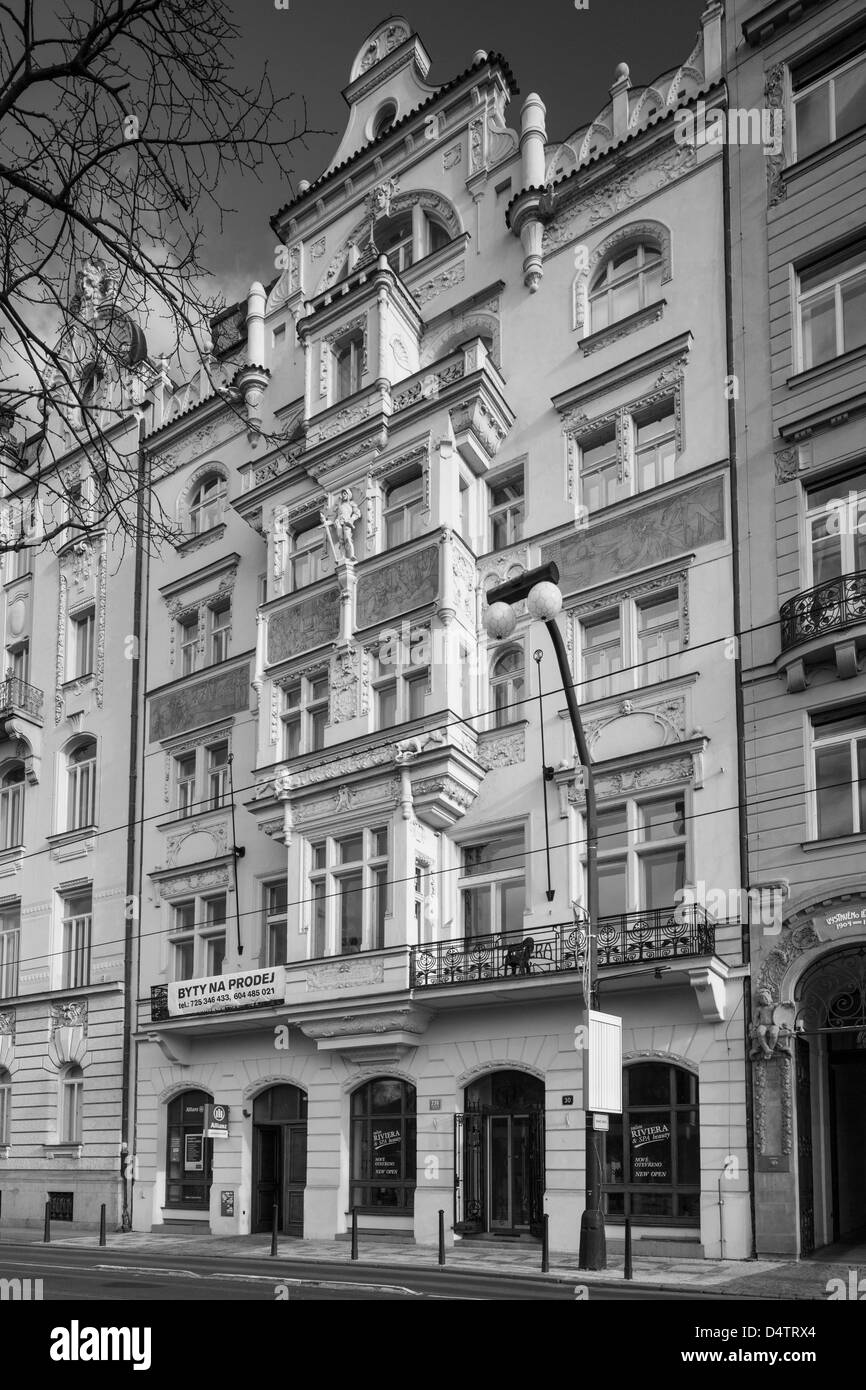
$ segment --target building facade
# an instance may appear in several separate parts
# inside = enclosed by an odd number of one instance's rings
[[[131,542],[106,507],[101,467],[81,445],[81,421],[71,411],[64,422],[51,417],[45,434],[28,436],[21,421],[5,418],[0,439],[3,542],[2,617],[5,650],[0,747],[0,1186],[4,1219],[15,1224],[41,1224],[47,1204],[52,1219],[92,1228],[103,1204],[111,1226],[129,1219],[125,1159],[130,1108],[126,1066],[131,978],[128,968],[134,941],[134,843],[130,837],[130,788],[135,781],[136,693],[135,562],[130,563]],[[141,331],[134,327],[128,371],[107,367],[89,399],[105,436],[107,452],[134,483],[138,470],[139,412],[145,402],[149,373]],[[79,273],[72,317],[95,334],[120,321],[115,309],[116,285],[101,264],[93,263]],[[42,480],[38,488],[21,481],[28,469]]]
[[[629,1214],[641,1245],[744,1258],[751,1251],[745,1013],[748,984],[738,902],[708,902],[707,886],[740,883],[732,537],[721,151],[680,140],[677,110],[723,104],[721,7],[711,4],[688,60],[644,90],[619,65],[605,110],[563,142],[547,140],[543,101],[531,94],[514,117],[517,87],[506,60],[480,51],[453,82],[431,88],[425,47],[402,18],[383,22],[360,47],[346,90],[349,124],[329,169],[273,217],[279,275],[216,325],[214,348],[228,385],[165,423],[145,441],[156,493],[188,535],[148,582],[148,643],[133,1224],[141,1230],[195,1222],[223,1234],[270,1229],[274,1207],[286,1233],[339,1237],[357,1209],[361,1226],[434,1243],[442,1210],[449,1237],[537,1235],[546,1212],[553,1249],[576,1250],[585,1193],[586,1142],[598,1144],[610,1237]],[[490,642],[483,621],[489,586],[551,559],[560,571],[562,626],[590,739],[600,804],[600,1008],[623,1019],[623,1110],[605,1135],[587,1128],[583,1082],[585,903],[584,785],[547,636],[520,605],[509,639]]]
[[[738,386],[736,441],[744,709],[748,881],[784,904],[775,922],[753,925],[752,938],[756,1242],[758,1254],[800,1254],[849,1236],[866,1225],[862,1162],[866,1085],[866,885],[864,881],[864,786],[866,782],[866,549],[866,476],[863,451],[864,365],[866,358],[866,36],[861,5],[841,3],[760,5],[739,0],[727,8],[726,47],[731,106],[765,110],[778,120],[782,138],[770,150],[749,142],[730,144],[733,335]]]

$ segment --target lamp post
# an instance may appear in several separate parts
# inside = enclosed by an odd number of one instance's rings
[[[509,637],[514,630],[517,621],[513,605],[524,599],[531,618],[544,622],[553,645],[578,754],[583,770],[586,811],[588,949],[586,1014],[597,1006],[598,842],[596,793],[588,747],[575,694],[564,641],[556,620],[562,608],[562,594],[558,587],[559,571],[555,563],[550,562],[490,589],[487,594],[488,607],[484,620],[486,632],[497,641]],[[601,1172],[596,1142],[586,1150],[586,1196],[580,1231],[579,1268],[593,1270],[606,1268],[606,1243],[603,1213],[601,1207]]]

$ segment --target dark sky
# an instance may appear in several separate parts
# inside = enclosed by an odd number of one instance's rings
[[[501,52],[513,69],[521,94],[508,108],[508,125],[519,130],[519,106],[527,93],[537,90],[547,106],[548,138],[562,138],[596,114],[606,101],[617,63],[628,62],[634,85],[643,85],[687,59],[691,49],[705,0],[589,0],[589,10],[576,10],[573,0],[406,0],[394,11],[406,18],[424,42],[432,61],[428,82],[445,83],[469,65],[476,49]],[[309,125],[333,131],[333,135],[314,137],[297,153],[296,178],[316,179],[330,161],[346,123],[347,107],[341,94],[355,56],[367,34],[389,15],[388,0],[289,0],[289,9],[277,9],[271,0],[232,0],[235,21],[242,33],[236,50],[238,80],[255,82],[266,57],[275,93],[301,92],[306,98]],[[272,276],[274,238],[268,226],[268,217],[290,198],[292,191],[269,180],[261,186],[249,178],[224,191],[224,196],[237,211],[208,250],[208,266],[222,277],[224,292],[231,297],[245,293],[251,279]]]

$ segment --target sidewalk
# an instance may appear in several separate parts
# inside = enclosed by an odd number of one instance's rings
[[[633,1284],[662,1291],[709,1291],[742,1300],[769,1299],[827,1300],[829,1280],[839,1278],[847,1290],[852,1263],[804,1261],[718,1261],[640,1256],[634,1259]],[[604,1271],[580,1271],[575,1255],[551,1253],[549,1275],[541,1276],[541,1246],[523,1246],[512,1249],[486,1248],[482,1243],[462,1241],[446,1252],[446,1265],[451,1270],[554,1279],[575,1284],[623,1283],[621,1256],[617,1249],[608,1256],[611,1267]],[[270,1260],[270,1236],[264,1235],[225,1237],[191,1234],[126,1233],[112,1232],[107,1237],[107,1249],[114,1254],[161,1254],[199,1259],[246,1258],[252,1261]],[[358,1265],[386,1267],[391,1278],[401,1269],[430,1268],[437,1266],[437,1248],[360,1239]],[[278,1248],[279,1258],[351,1266],[349,1243],[340,1241],[308,1240],[280,1236]],[[0,1247],[17,1243],[41,1244],[42,1229],[5,1226],[0,1227]],[[51,1246],[98,1249],[96,1233],[63,1235],[57,1223],[53,1226]]]

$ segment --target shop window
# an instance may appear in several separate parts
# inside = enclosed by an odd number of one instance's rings
[[[212,1176],[212,1141],[205,1137],[205,1107],[212,1102],[212,1096],[202,1091],[187,1091],[174,1098],[167,1108],[166,1192],[165,1207],[208,1210]]]
[[[352,1135],[352,1176],[350,1206],[363,1211],[381,1212],[386,1211],[401,1215],[412,1214],[416,1181],[416,1093],[414,1085],[396,1079],[380,1078],[369,1082],[353,1093],[351,1113]]]
[[[697,1226],[700,1214],[700,1140],[698,1078],[684,1069],[661,1061],[632,1064],[623,1069],[623,1115],[611,1114],[608,1134],[590,1132],[588,1142],[599,1143],[603,1177],[605,1215],[663,1224],[670,1221]]]

